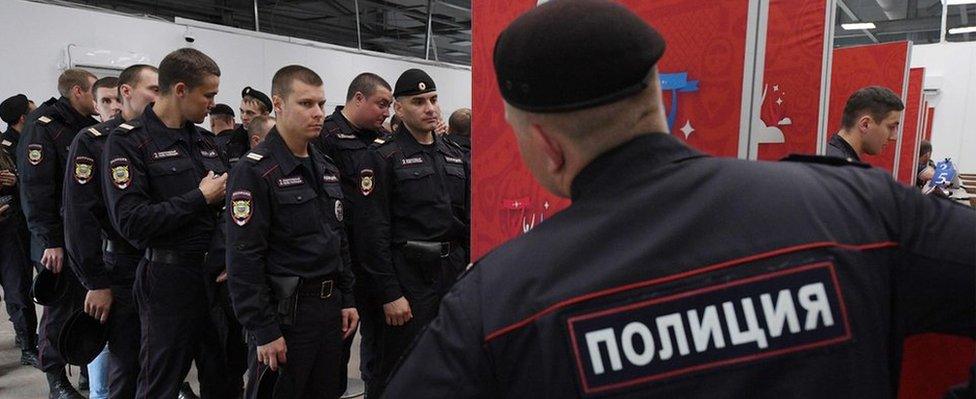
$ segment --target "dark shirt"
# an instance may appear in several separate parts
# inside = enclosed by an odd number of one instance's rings
[[[267,276],[297,276],[307,280],[334,275],[338,280],[338,288],[341,293],[343,308],[354,306],[352,291],[354,280],[350,265],[348,244],[342,222],[345,215],[337,167],[313,146],[309,145],[309,157],[302,159],[292,154],[275,127],[264,141],[242,159],[232,172],[227,188],[227,260],[230,292],[236,314],[242,325],[256,337],[259,346],[282,336]]]
[[[227,168],[211,138],[205,135],[189,122],[179,129],[169,129],[157,117],[150,104],[139,118],[119,126],[109,135],[102,161],[110,171],[103,176],[107,206],[112,223],[126,239],[139,246],[186,252],[204,252],[208,250],[219,219],[218,214],[223,204],[208,205],[198,186],[200,181],[210,170],[218,175],[226,172]]]
[[[215,142],[221,152],[231,165],[236,164],[236,162],[250,150],[249,136],[245,129],[242,125],[238,125],[234,130],[227,130],[220,132],[215,132]]]
[[[90,116],[82,115],[72,108],[67,98],[63,97],[59,99],[49,99],[29,115],[17,151],[20,192],[28,227],[32,234],[32,258],[38,262],[44,249],[64,247],[64,229],[61,213],[63,180],[67,163],[69,145],[79,131],[98,122]]]
[[[857,153],[849,143],[842,137],[838,134],[834,134],[829,140],[826,150],[826,155],[835,157],[851,159],[851,160],[860,162],[861,161]]]
[[[112,225],[105,206],[102,182],[102,174],[109,169],[104,167],[102,154],[108,135],[124,122],[120,116],[82,130],[77,134],[70,147],[68,158],[69,164],[64,177],[64,215],[66,250],[72,260],[71,265],[82,284],[89,290],[110,288],[112,280],[103,260],[103,239],[111,240],[114,245],[123,245],[131,251],[136,250],[125,241]]]
[[[976,336],[976,227],[976,214],[971,209],[924,196],[897,183],[884,171],[863,167],[791,162],[761,163],[705,156],[666,134],[644,135],[604,154],[585,167],[572,182],[572,206],[480,259],[444,299],[437,317],[416,342],[385,390],[389,397],[460,397],[469,398],[614,396],[619,397],[780,397],[786,392],[795,397],[893,397],[899,380],[900,353],[905,335],[932,332]]]
[[[21,135],[21,133],[17,131],[12,127],[8,126],[7,130],[0,137],[0,148],[7,153],[13,158],[14,162],[16,162],[16,149],[18,145]]]
[[[371,146],[360,174],[360,187],[365,199],[357,217],[357,230],[364,245],[364,266],[376,284],[383,304],[403,296],[393,263],[392,250],[408,241],[451,242],[466,248],[469,238],[469,166],[460,150],[435,136],[435,144],[424,147],[403,126],[401,128],[382,143]]]

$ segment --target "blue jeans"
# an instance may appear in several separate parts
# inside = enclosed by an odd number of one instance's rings
[[[89,399],[109,399],[108,367],[109,353],[107,345],[103,350],[92,362],[88,364],[89,380]]]

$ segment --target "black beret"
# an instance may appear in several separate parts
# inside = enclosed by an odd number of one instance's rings
[[[419,69],[409,69],[401,74],[396,83],[393,95],[395,97],[416,95],[431,92],[436,90],[435,84],[431,77],[425,72]]]
[[[232,117],[236,116],[233,110],[230,106],[225,104],[221,103],[214,106],[210,111],[210,115],[226,115]]]
[[[665,41],[653,28],[624,6],[608,0],[553,0],[524,13],[508,26],[499,36],[495,44],[493,60],[501,96],[513,107],[532,112],[543,113],[566,112],[608,104],[638,93],[648,86],[648,74],[664,53]]]
[[[22,116],[28,114],[29,107],[28,98],[23,94],[19,94],[8,98],[1,103],[0,104],[0,120],[2,120],[6,123],[11,124],[17,121]]]
[[[253,97],[263,104],[269,112],[273,109],[273,105],[271,99],[265,94],[259,91],[248,86],[242,90],[242,97],[247,96]]]
[[[86,365],[96,358],[104,348],[107,340],[107,327],[98,320],[93,318],[82,310],[78,310],[66,320],[59,334],[57,343],[58,351],[67,363],[75,365]]]
[[[35,303],[44,306],[51,306],[58,302],[65,296],[67,285],[66,280],[61,278],[61,274],[56,274],[45,268],[39,271],[34,278],[31,288],[31,295]]]
[[[274,391],[279,375],[279,371],[273,371],[268,367],[263,367],[263,369],[260,373],[256,381],[257,387],[254,399],[270,399],[274,397]]]

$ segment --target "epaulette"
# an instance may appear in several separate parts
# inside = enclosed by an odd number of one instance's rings
[[[116,133],[121,134],[128,134],[142,126],[138,119],[123,123],[118,126],[115,130]]]
[[[86,132],[89,136],[94,137],[99,137],[103,136],[103,133],[94,127],[90,127],[86,129]]]
[[[0,142],[0,146],[1,145],[5,147],[10,147],[14,144],[11,141],[7,140],[2,140],[2,142]]]
[[[47,116],[43,115],[37,118],[38,123],[45,125],[53,121],[53,119]]]
[[[249,151],[245,156],[246,159],[253,163],[256,163],[262,160],[265,156],[265,155],[259,153],[254,151]]]
[[[780,160],[783,162],[792,162],[807,163],[820,164],[834,166],[851,166],[863,168],[871,168],[871,165],[857,161],[851,158],[845,158],[829,156],[810,155],[798,154],[792,154]]]

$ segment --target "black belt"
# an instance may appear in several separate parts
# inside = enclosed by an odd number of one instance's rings
[[[189,264],[202,264],[206,258],[207,252],[184,252],[169,250],[153,249],[151,248],[147,250],[147,258],[154,263],[160,263],[180,265]]]
[[[313,297],[323,299],[327,299],[331,297],[335,291],[335,279],[334,274],[322,277],[305,280],[304,278],[297,289],[297,295],[300,297]]]
[[[126,242],[103,239],[103,251],[111,253],[125,255],[134,254],[138,254],[141,252],[131,245]]]

